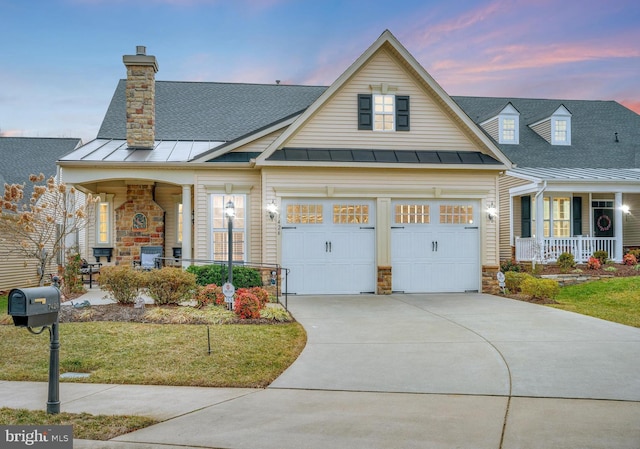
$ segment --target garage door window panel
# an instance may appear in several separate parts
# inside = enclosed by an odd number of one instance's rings
[[[429,205],[421,204],[397,204],[395,207],[395,211],[394,220],[396,224],[430,224],[430,209]]]
[[[364,205],[340,204],[333,205],[333,224],[369,224],[369,205]]]
[[[473,205],[449,205],[445,204],[440,206],[440,224],[473,224]]]
[[[286,219],[288,224],[323,224],[323,206],[320,204],[288,204],[286,210]]]

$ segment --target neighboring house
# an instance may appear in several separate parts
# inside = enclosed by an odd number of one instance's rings
[[[19,137],[0,137],[0,184],[4,190],[4,184],[21,184],[26,183],[29,188],[29,176],[43,173],[46,178],[57,175],[56,161],[76,148],[81,144],[81,140],[76,138],[41,138]],[[14,242],[7,241],[8,236],[2,235],[0,239],[0,291],[6,291],[15,288],[37,286],[39,277],[37,270],[39,266],[35,260],[27,259],[10,248]],[[55,273],[58,266],[50,266],[50,273]],[[30,189],[26,193],[31,194]]]
[[[210,260],[226,261],[228,236],[224,207],[230,201],[234,202],[233,257],[236,262],[277,264],[290,270],[285,289],[290,293],[307,294],[489,291],[500,261],[499,227],[507,221],[498,196],[503,177],[516,170],[498,139],[478,124],[478,115],[465,110],[462,99],[453,100],[387,30],[330,87],[155,81],[158,62],[140,46],[136,55],[123,56],[128,79],[120,81],[96,139],[58,161],[66,181],[85,191],[100,195],[96,226],[82,251],[102,258],[101,262],[129,264],[140,259],[142,246],[161,246],[167,258],[181,253],[184,265]],[[511,255],[507,239],[504,253]]]
[[[562,252],[572,252],[577,262],[585,262],[597,250],[606,251],[611,259],[620,262],[627,249],[640,247],[640,116],[614,101],[547,100],[528,99],[453,97],[466,113],[487,132],[505,155],[516,165],[500,177],[500,259],[509,259],[512,255],[519,261],[554,262]]]

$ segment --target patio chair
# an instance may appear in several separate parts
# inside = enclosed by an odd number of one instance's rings
[[[147,246],[141,248],[140,260],[134,260],[133,263],[134,267],[138,267],[143,270],[157,269],[161,268],[161,262],[160,257],[162,257],[163,252],[163,248],[159,246]]]

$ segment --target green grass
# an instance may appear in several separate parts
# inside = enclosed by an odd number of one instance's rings
[[[556,301],[560,304],[550,305],[552,307],[587,315],[635,327],[640,327],[640,276],[607,279],[571,286],[563,287]]]
[[[43,411],[37,411],[21,409],[0,408],[0,422],[4,425],[72,425],[74,439],[98,440],[108,440],[116,437],[154,424],[159,421],[153,419],[139,416],[108,415],[92,415],[84,413],[76,414],[69,413],[49,414]]]

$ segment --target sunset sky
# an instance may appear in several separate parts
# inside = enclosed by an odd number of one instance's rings
[[[80,137],[86,142],[95,137],[119,79],[126,77],[121,55],[135,53],[136,44],[147,46],[147,54],[157,56],[159,67],[157,80],[270,83],[329,85],[388,28],[450,95],[495,96],[603,100],[615,100],[640,113],[640,2],[636,0],[493,0],[403,0],[398,2],[366,0],[0,0],[0,135],[32,137]]]

